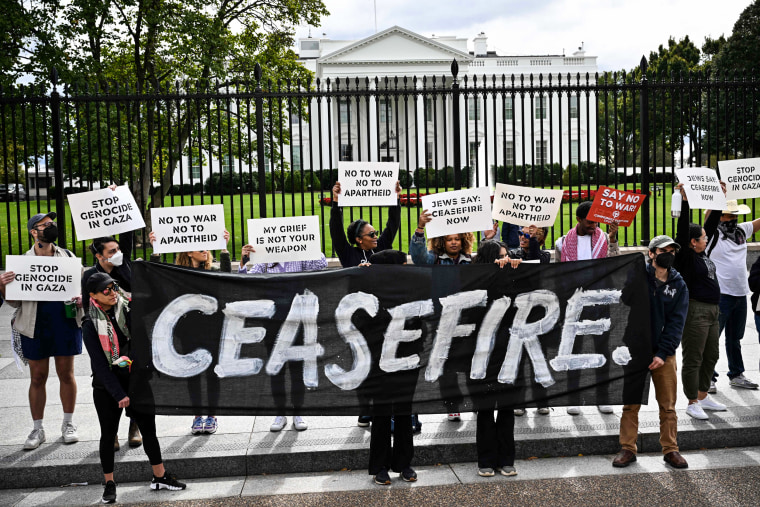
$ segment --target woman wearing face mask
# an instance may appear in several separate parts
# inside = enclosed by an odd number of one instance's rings
[[[432,220],[432,215],[424,209],[418,220],[418,225],[410,243],[410,253],[414,264],[442,264],[447,265],[468,264],[472,262],[471,256],[474,237],[472,233],[461,233],[427,239],[427,250],[425,246],[425,237],[424,232],[426,224]]]
[[[671,263],[684,279],[689,291],[689,307],[681,343],[683,361],[681,373],[684,393],[689,400],[686,413],[696,419],[709,419],[704,410],[719,411],[726,410],[726,406],[711,399],[708,394],[714,368],[719,356],[719,312],[720,290],[715,265],[706,254],[707,238],[715,233],[720,217],[718,213],[711,213],[705,222],[705,227],[689,222],[691,215],[683,185],[679,184],[676,189],[680,190],[683,200],[681,214],[678,221],[676,240],[680,247],[675,256],[671,254],[659,254],[656,259],[657,265],[668,270]]]

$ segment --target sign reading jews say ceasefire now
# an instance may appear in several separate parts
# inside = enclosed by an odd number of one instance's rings
[[[679,169],[674,171],[678,181],[684,185],[684,190],[687,196],[690,209],[699,209],[722,210],[727,207],[726,198],[722,191],[718,177],[716,173],[713,169],[702,167]]]
[[[77,239],[81,241],[106,236],[110,236],[143,228],[145,224],[138,207],[132,194],[127,186],[118,186],[114,192],[108,188],[75,194],[71,194],[67,196],[76,233]]]
[[[563,190],[560,190],[525,187],[496,183],[492,213],[493,220],[505,221],[515,225],[529,226],[533,225],[541,227],[554,225],[555,218],[561,205]]]
[[[490,229],[492,225],[490,205],[490,193],[488,187],[481,187],[471,189],[452,191],[428,195],[421,198],[423,208],[430,212],[432,219],[426,226],[427,236],[431,238],[454,234]]]
[[[745,159],[718,161],[721,178],[726,184],[726,198],[734,200],[741,199],[748,199],[760,197],[760,158],[753,158],[751,159]]]
[[[399,162],[338,162],[338,180],[341,184],[341,193],[338,202],[340,207],[371,206],[396,206],[398,200],[395,189],[398,180]]]
[[[187,206],[160,208],[151,208],[153,231],[157,237],[153,245],[153,250],[156,254],[224,249],[226,245],[224,237],[224,207],[220,204],[210,205]]]
[[[631,225],[645,198],[643,194],[628,192],[604,186],[600,186],[589,212],[587,219],[591,221],[610,224],[614,223],[621,226],[627,227]]]

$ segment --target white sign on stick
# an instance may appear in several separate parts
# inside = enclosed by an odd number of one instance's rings
[[[508,222],[512,224],[524,226],[534,225],[538,227],[550,226],[554,225],[556,216],[562,203],[563,190],[534,188],[496,183],[492,212],[492,219]]]
[[[106,236],[111,236],[145,227],[144,221],[132,194],[127,186],[118,186],[114,192],[107,188],[83,193],[71,194],[67,196],[76,233],[77,239],[81,241]]]
[[[491,218],[490,193],[488,186],[470,189],[446,192],[428,195],[421,198],[423,209],[427,209],[432,216],[432,220],[425,226],[429,238],[468,232],[491,229],[493,225]]]
[[[341,184],[341,191],[338,202],[340,207],[371,206],[396,206],[398,199],[395,190],[398,179],[399,162],[338,162],[338,180]]]
[[[151,208],[152,226],[157,240],[153,243],[153,252],[157,254],[195,251],[224,249],[226,245],[224,238],[225,223],[224,218],[224,208],[222,204],[210,205]]]
[[[6,299],[13,301],[67,301],[81,294],[81,272],[82,268],[81,259],[74,257],[40,256],[22,255],[7,255],[6,260],[6,270],[15,273],[15,280],[6,285]]]
[[[760,158],[753,158],[751,159],[745,159],[718,161],[719,169],[721,178],[726,184],[727,190],[726,197],[731,200],[744,199],[748,199],[760,197]]]
[[[312,216],[267,218],[261,219],[251,219],[247,220],[248,230],[248,243],[252,245],[255,251],[251,255],[251,262],[256,263],[315,260],[321,258],[319,216]]]
[[[713,169],[701,167],[674,170],[678,181],[683,184],[688,200],[689,207],[693,209],[701,209],[722,210],[726,208],[726,198],[721,188],[717,173]]]

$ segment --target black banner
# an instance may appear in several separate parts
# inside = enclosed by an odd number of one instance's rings
[[[652,359],[647,276],[640,253],[606,259],[545,265],[523,264],[516,269],[491,265],[447,266],[370,266],[320,272],[274,275],[241,275],[207,272],[142,261],[134,265],[132,332],[137,386],[129,391],[136,406],[148,404],[144,380],[150,380],[157,414],[271,415],[276,414],[333,415],[464,412],[486,408],[646,403],[648,393],[647,368]]]

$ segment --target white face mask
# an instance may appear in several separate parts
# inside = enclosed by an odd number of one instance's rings
[[[108,259],[108,262],[115,266],[119,267],[118,266],[122,265],[123,259],[123,254],[121,251],[117,251],[112,257]]]

